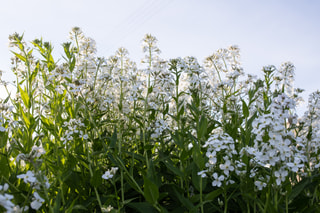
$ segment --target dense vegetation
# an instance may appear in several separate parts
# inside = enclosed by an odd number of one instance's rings
[[[13,53],[12,70],[16,77],[16,95],[9,94],[0,104],[0,211],[15,212],[235,212],[319,212],[320,120],[320,92],[315,92],[310,95],[307,112],[302,117],[298,117],[295,109],[301,99],[299,95],[302,90],[293,87],[294,65],[288,62],[277,68],[273,66],[263,67],[263,79],[244,73],[240,63],[238,47],[232,46],[227,49],[220,49],[205,59],[201,66],[195,57],[178,58],[167,60],[161,58],[156,38],[150,35],[143,37],[142,45],[145,56],[139,66],[129,59],[127,49],[121,48],[110,58],[97,58],[94,40],[85,36],[79,28],[74,28],[70,33],[70,41],[63,44],[64,56],[58,60],[52,57],[53,46],[39,38],[27,45],[20,34],[10,35],[10,44]]]

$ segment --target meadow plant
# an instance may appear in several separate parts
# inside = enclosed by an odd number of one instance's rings
[[[80,28],[76,27],[71,30],[68,41],[62,45],[64,53],[61,59],[54,59],[52,44],[40,38],[29,43],[25,42],[22,35],[16,33],[8,37],[12,54],[12,71],[16,77],[14,84],[16,90],[15,95],[8,92],[7,98],[0,101],[0,212],[7,212],[307,212],[320,212],[319,176],[320,158],[320,91],[310,94],[308,109],[301,118],[296,113],[296,109],[301,100],[300,94],[302,90],[294,87],[294,64],[285,61],[278,69],[273,65],[262,67],[262,78],[244,73],[240,61],[240,49],[236,46],[220,49],[206,58],[202,64],[193,56],[163,60],[156,38],[148,33],[142,40],[144,57],[140,63],[133,62],[129,57],[129,51],[122,47],[108,58],[96,56],[97,51],[95,41],[84,34]],[[1,79],[1,86],[6,89],[9,83]]]

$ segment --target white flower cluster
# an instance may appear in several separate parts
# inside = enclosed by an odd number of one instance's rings
[[[290,62],[286,62],[281,65],[275,80],[276,80],[276,86],[278,90],[284,92],[289,96],[293,96],[294,92],[293,81],[294,83],[294,72],[295,68],[293,64]]]
[[[259,179],[255,182],[258,189],[262,189],[270,179],[267,177],[256,177],[256,169],[259,167],[266,167],[271,169],[276,180],[276,185],[278,185],[285,181],[290,171],[295,173],[299,171],[303,172],[304,163],[307,160],[304,155],[303,150],[298,148],[304,145],[301,144],[301,138],[296,136],[290,131],[288,131],[288,124],[287,122],[290,118],[292,123],[296,115],[291,115],[289,110],[295,107],[294,101],[284,94],[282,94],[274,98],[270,108],[270,113],[264,114],[255,119],[252,125],[254,130],[251,132],[255,134],[255,138],[253,146],[244,147],[242,153],[252,157],[251,164],[255,166],[251,170],[250,178],[255,177]]]
[[[11,119],[10,113],[11,115],[12,109],[13,107],[11,106],[7,103],[3,103],[3,101],[0,97],[0,132],[4,132],[8,130],[6,129],[10,127],[11,120],[10,117]]]
[[[160,137],[163,133],[165,131],[170,129],[168,124],[167,124],[165,120],[161,119],[159,119],[155,121],[154,126],[153,128],[149,127],[148,129],[154,129],[154,131],[151,135],[151,138],[156,138]]]
[[[265,74],[270,75],[269,84],[275,81],[274,94],[272,94],[271,88],[264,89],[264,82],[259,80],[254,81],[251,75],[236,88],[233,80],[244,74],[237,57],[238,49],[230,47],[229,49],[222,49],[206,59],[205,66],[208,76],[215,76],[216,82],[212,81],[210,83],[211,87],[215,94],[211,100],[218,112],[215,118],[219,120],[223,123],[227,123],[231,118],[229,113],[225,114],[220,106],[227,103],[227,96],[229,101],[228,109],[236,111],[239,115],[242,114],[241,107],[236,103],[245,100],[250,100],[248,109],[249,117],[254,117],[252,124],[253,143],[248,146],[237,148],[238,141],[234,142],[232,138],[225,133],[213,133],[204,146],[208,149],[206,154],[208,161],[206,165],[207,169],[198,173],[205,178],[209,173],[213,180],[212,185],[219,187],[229,184],[232,176],[233,172],[238,175],[244,174],[248,168],[250,178],[254,178],[254,182],[258,190],[262,190],[265,187],[272,181],[275,185],[279,186],[288,179],[289,173],[294,173],[300,176],[307,175],[307,171],[311,171],[320,167],[320,159],[319,155],[320,143],[319,137],[320,99],[320,92],[313,93],[309,100],[309,110],[302,119],[298,123],[298,117],[294,112],[299,100],[298,93],[293,87],[294,67],[292,63],[288,62],[282,64],[279,70],[272,66],[264,67]],[[245,154],[250,160],[249,165],[240,161]],[[271,172],[268,174],[261,174],[261,168],[268,168]],[[265,95],[271,98],[271,103],[266,105]],[[312,132],[310,132],[310,126],[312,126]],[[233,159],[239,159],[236,163]],[[303,128],[298,126],[303,124]],[[238,95],[234,97],[233,93]],[[230,64],[231,68],[227,68]],[[296,131],[300,128],[300,132]]]
[[[45,187],[47,190],[50,186],[50,184],[48,178],[40,172],[39,171],[36,175],[33,171],[28,170],[25,174],[16,175],[18,179],[22,179],[26,184],[30,184],[31,187],[35,190],[41,190],[41,186]],[[25,154],[21,153],[16,157],[16,162],[23,162],[22,166],[23,165],[25,164],[25,160],[34,163],[39,161],[41,162],[42,161],[38,158],[42,155],[46,153],[42,146],[33,146],[31,151],[29,154]],[[42,204],[45,200],[39,195],[37,191],[33,191],[33,199],[31,203],[30,204],[32,209],[38,210],[42,205]]]
[[[230,137],[227,133],[223,133],[223,131],[219,129],[214,132],[209,138],[204,145],[207,149],[206,155],[209,161],[206,164],[207,169],[198,173],[199,176],[206,177],[206,173],[212,174],[213,181],[212,184],[214,186],[221,187],[223,182],[226,185],[235,183],[233,182],[231,173],[234,172],[238,175],[244,174],[245,170],[244,164],[236,160],[235,156],[238,154],[235,148],[235,143],[232,137]]]
[[[13,202],[11,200],[14,198],[13,195],[6,193],[7,189],[8,191],[9,186],[6,182],[4,185],[0,185],[0,205],[6,209],[8,213],[9,212],[12,212],[14,206],[15,206]]]
[[[244,168],[249,167],[250,172],[249,176],[254,179],[255,186],[260,191],[272,181],[275,185],[279,186],[289,178],[289,174],[293,173],[300,176],[306,176],[308,171],[320,168],[319,151],[320,146],[319,135],[318,118],[319,105],[312,103],[318,103],[320,95],[313,93],[308,105],[312,109],[306,116],[305,121],[310,122],[309,124],[313,126],[312,134],[308,133],[309,129],[303,130],[301,137],[295,132],[290,130],[296,130],[298,124],[297,115],[292,113],[296,105],[293,99],[283,93],[271,99],[273,100],[266,112],[260,114],[252,123],[252,132],[254,136],[253,144],[242,148],[239,152],[236,151],[235,144],[232,138],[225,133],[215,132],[210,137],[204,145],[207,149],[206,155],[208,159],[206,165],[207,169],[198,173],[198,174],[205,178],[210,173],[213,180],[212,185],[219,187],[233,182],[230,173],[233,172],[239,175],[246,174]],[[248,166],[239,160],[236,163],[234,159],[243,159],[244,155],[248,156],[250,160]],[[271,172],[267,174],[261,173],[261,168],[266,168]]]
[[[306,141],[304,149],[308,160],[309,160],[309,166],[311,171],[313,171],[320,168],[320,91],[317,91],[310,94],[308,102],[308,106],[309,110],[308,110],[300,121],[301,122],[307,127],[303,130],[305,134],[301,137],[304,141]]]
[[[42,155],[46,153],[43,147],[41,146],[33,146],[30,153],[28,154],[21,153],[17,155],[16,160],[16,162],[19,162],[20,160],[25,161],[34,161],[34,159],[38,158]],[[40,161],[42,160],[36,159],[39,161]]]
[[[115,174],[118,169],[118,167],[112,167],[111,169],[106,171],[102,176],[102,178],[107,180],[112,178]]]
[[[14,196],[8,193],[7,192],[9,188],[9,186],[6,182],[4,185],[0,185],[0,206],[1,206],[6,209],[6,213],[19,213],[24,211],[28,211],[28,206],[23,207],[19,207],[19,206],[14,204],[13,202]]]
[[[84,134],[83,130],[80,130],[84,127],[85,127],[84,123],[83,123],[78,119],[71,119],[67,122],[68,121],[64,122],[63,126],[66,127],[67,127],[67,129],[64,134],[64,137],[61,137],[61,141],[63,141],[63,144],[67,144],[66,143],[74,140],[75,138],[73,137],[78,137],[83,139],[84,140],[88,139],[88,135],[86,134]]]
[[[111,212],[111,211],[115,209],[110,205],[109,206],[105,208],[106,207],[102,207],[101,210],[103,213]]]
[[[44,185],[47,189],[51,186],[50,185],[46,176],[44,176],[40,173],[39,173],[37,178],[34,173],[35,172],[29,171],[28,171],[24,174],[17,175],[18,180],[19,179],[23,179],[24,182],[31,185],[35,190],[39,190],[41,189],[40,187],[42,184],[40,180],[39,182],[39,178],[43,179]],[[45,202],[45,200],[39,195],[37,191],[34,191],[33,194],[33,198],[31,203],[30,204],[31,208],[37,210],[39,210],[41,207],[43,202]]]

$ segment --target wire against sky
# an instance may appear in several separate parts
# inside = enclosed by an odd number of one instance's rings
[[[113,37],[112,35],[116,36],[115,40],[106,39],[109,43],[109,45],[101,45],[105,47],[98,52],[100,52],[102,56],[117,48],[121,45],[121,42],[125,41],[128,36],[133,34],[147,22],[166,8],[175,0],[164,0],[160,1],[156,0],[146,0],[135,10],[119,23],[116,26],[107,36],[107,38]]]

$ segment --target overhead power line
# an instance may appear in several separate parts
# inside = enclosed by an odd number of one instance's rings
[[[101,52],[103,56],[108,52],[112,51],[120,46],[121,46],[121,42],[125,41],[129,36],[133,34],[147,22],[151,20],[155,16],[165,9],[169,4],[173,2],[173,0],[145,0],[143,4],[123,19],[107,36],[105,40],[110,44],[106,45]],[[117,38],[113,40],[108,38],[114,38],[114,34]]]

